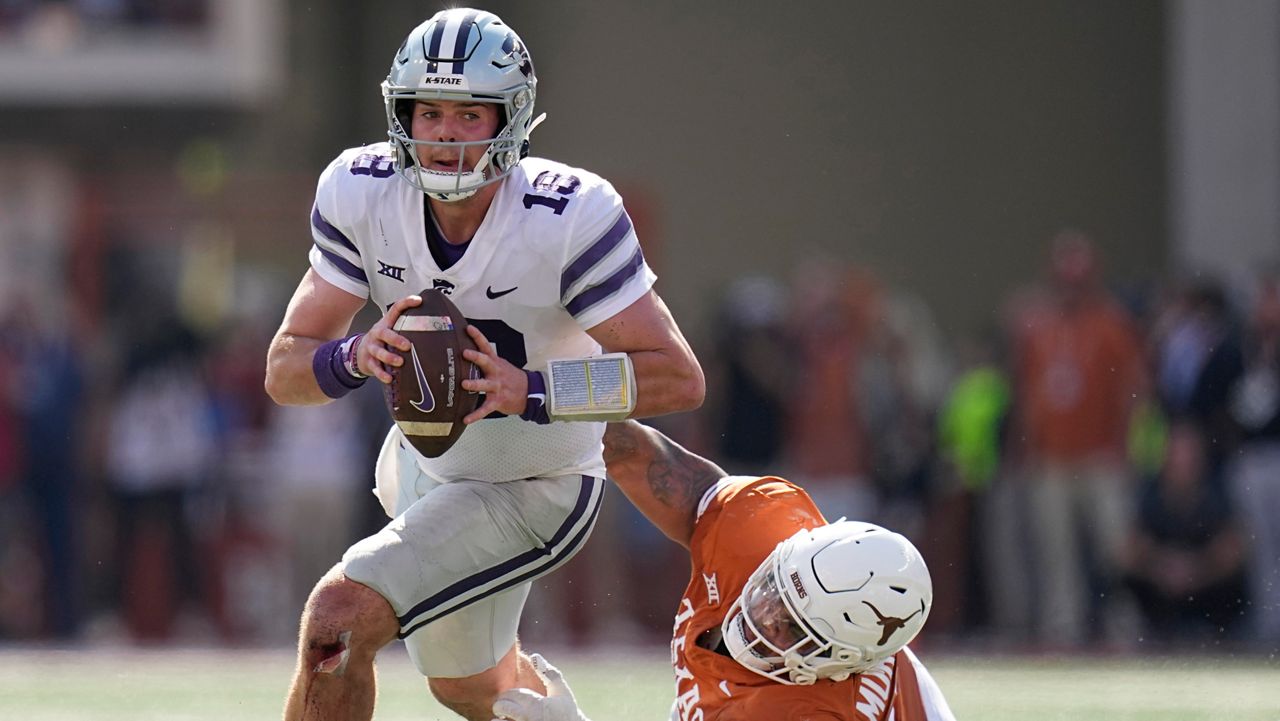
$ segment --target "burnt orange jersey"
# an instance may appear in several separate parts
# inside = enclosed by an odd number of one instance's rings
[[[706,630],[718,628],[753,571],[778,544],[800,530],[827,523],[806,492],[784,480],[772,477],[727,477],[710,489],[702,500],[691,541],[692,576],[676,614],[672,645],[672,661],[676,677],[676,699],[672,711],[672,721],[953,721],[953,717],[926,670],[909,650],[904,649],[869,671],[841,682],[822,680],[811,686],[785,685],[756,674],[729,657],[695,643]]]

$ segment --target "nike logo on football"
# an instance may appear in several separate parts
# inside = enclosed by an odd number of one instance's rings
[[[515,291],[518,287],[518,286],[505,290],[495,292],[490,285],[486,290],[486,296],[490,299],[497,299],[510,293]]]
[[[431,413],[435,408],[436,403],[426,378],[425,373],[420,362],[416,347],[411,345],[411,356],[418,383],[420,398],[415,401],[410,401],[411,405],[420,412],[425,413]]]

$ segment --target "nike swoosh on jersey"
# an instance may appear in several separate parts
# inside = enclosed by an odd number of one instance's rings
[[[420,399],[409,402],[414,408],[423,413],[429,413],[434,410],[436,403],[418,356],[415,346],[411,346],[411,356],[420,391]]]
[[[518,286],[502,291],[494,291],[490,285],[486,289],[486,296],[490,299],[497,299],[510,293],[515,291],[518,287]]]

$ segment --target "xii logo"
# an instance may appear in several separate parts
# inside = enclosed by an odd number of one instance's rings
[[[377,273],[403,283],[404,281],[403,274],[406,269],[405,267],[396,266],[385,263],[379,259],[378,262],[380,267]]]

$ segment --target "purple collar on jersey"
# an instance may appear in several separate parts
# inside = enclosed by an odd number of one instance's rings
[[[424,198],[425,232],[428,245],[434,259],[441,270],[447,270],[459,261],[469,246],[470,241],[460,244],[451,244],[443,236],[430,210],[430,204]]]

